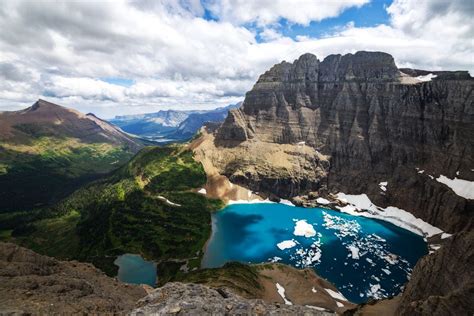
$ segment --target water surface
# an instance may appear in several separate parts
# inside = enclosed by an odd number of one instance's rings
[[[130,254],[125,254],[118,257],[113,263],[119,267],[118,275],[117,276],[119,280],[126,283],[139,284],[146,284],[152,286],[156,286],[156,263],[144,260],[140,255]]]
[[[365,302],[371,297],[380,298],[392,296],[400,293],[418,259],[427,253],[427,247],[422,237],[384,221],[355,216],[321,208],[301,208],[278,204],[255,203],[257,204],[233,204],[212,215],[213,231],[202,262],[203,267],[219,267],[230,261],[237,261],[249,263],[258,263],[272,261],[282,262],[298,268],[312,267],[321,276],[332,282],[350,300],[356,303]],[[313,228],[316,233],[313,237],[311,229],[306,232],[306,236],[294,236],[296,223]],[[293,247],[281,250],[276,244],[286,241],[283,245],[297,244]],[[303,220],[307,222],[297,222]]]

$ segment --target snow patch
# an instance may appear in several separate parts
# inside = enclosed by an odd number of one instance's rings
[[[341,192],[337,194],[337,198],[341,201],[345,201],[350,204],[344,207],[336,207],[342,212],[357,216],[361,216],[380,219],[386,221],[422,236],[426,234],[429,238],[434,235],[442,233],[443,231],[416,217],[407,211],[391,206],[385,208],[381,208],[372,203],[366,194],[352,195],[345,194]]]
[[[277,244],[277,247],[281,250],[288,249],[293,247],[296,246],[296,242],[293,240],[286,240]]]
[[[428,82],[432,80],[432,79],[437,77],[437,75],[430,73],[426,75],[417,76],[416,79],[421,82]]]
[[[205,188],[201,188],[201,189],[197,191],[198,193],[206,195],[207,194],[207,190]]]
[[[163,201],[167,204],[173,206],[181,207],[180,206],[182,205],[175,203],[174,203],[170,201],[164,197],[162,196],[158,196],[158,200],[159,199]]]
[[[344,307],[344,304],[340,303],[342,302],[336,301],[337,307],[342,308],[340,307]]]
[[[436,180],[439,182],[444,184],[451,188],[457,195],[467,199],[474,199],[474,181],[470,181],[462,179],[458,179],[456,176],[454,179],[450,179],[443,175],[440,175]]]
[[[316,231],[314,229],[312,225],[307,223],[306,220],[298,220],[294,229],[294,235],[297,236],[303,236],[309,238],[309,237],[313,237],[316,235]]]
[[[291,301],[287,300],[285,296],[285,291],[284,287],[283,287],[278,283],[276,283],[277,290],[279,294],[283,299],[286,305],[293,305]]]
[[[317,290],[313,287],[312,286],[312,291],[313,293],[317,293]]]
[[[279,203],[282,204],[294,207],[295,205],[290,201],[286,199],[280,199]]]
[[[316,201],[318,204],[325,205],[331,204],[332,203],[328,200],[324,198],[323,198],[320,197],[316,199]]]
[[[326,310],[325,308],[309,305],[305,305],[306,307],[317,310],[322,311],[326,311]]]
[[[337,292],[333,290],[325,288],[325,291],[332,297],[336,299],[344,301],[349,301],[339,292]]]
[[[446,233],[442,233],[441,238],[441,239],[445,239],[451,237],[452,235],[453,234]]]
[[[389,184],[388,183],[387,181],[383,182],[380,182],[379,185],[380,189],[385,192],[386,192],[387,188],[385,187]]]

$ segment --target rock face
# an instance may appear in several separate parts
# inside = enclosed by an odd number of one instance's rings
[[[319,191],[342,191],[355,194],[366,193],[378,204],[398,206],[445,230],[453,232],[474,227],[472,212],[473,202],[456,195],[446,185],[441,185],[429,176],[437,177],[441,174],[451,178],[458,177],[474,181],[474,128],[474,97],[473,93],[474,81],[467,72],[435,72],[433,76],[426,75],[431,72],[404,69],[405,73],[399,70],[389,54],[377,52],[359,52],[352,55],[330,55],[320,62],[315,55],[307,54],[303,55],[293,63],[283,62],[274,66],[260,77],[252,90],[248,92],[241,108],[231,111],[221,128],[217,131],[215,143],[217,147],[230,148],[246,147],[248,143],[293,144],[303,143],[329,158],[329,164],[315,185],[293,186],[303,191],[288,190],[284,185],[272,192],[283,197],[290,197],[310,188]],[[238,178],[245,166],[233,163],[231,169],[229,165],[221,167],[222,173],[238,183],[245,184],[256,191],[267,192],[266,174],[273,173],[261,167],[257,172],[259,182],[251,175]],[[388,192],[382,196],[377,184],[381,181],[389,181]],[[286,183],[298,183],[301,179],[292,178],[279,180]],[[412,198],[399,194],[400,187]],[[425,171],[419,174],[415,168]]]
[[[473,315],[474,313],[474,237],[474,231],[469,231],[455,235],[439,250],[435,253],[421,259],[414,268],[411,279],[402,295],[401,302],[397,312],[400,315]]]
[[[330,315],[336,315],[334,314],[308,307],[295,305],[273,304],[268,304],[260,300],[252,300],[244,299],[224,289],[219,289],[215,290],[203,285],[172,282],[167,284],[162,287],[155,290],[137,303],[137,307],[132,311],[131,315],[222,315]]]
[[[40,255],[32,251],[10,243],[0,243],[0,314],[16,313],[21,314],[64,314],[87,313],[126,313],[130,311],[137,300],[145,296],[146,292],[142,287],[138,286],[127,285],[108,277],[102,272],[91,265],[74,261],[67,262]]]

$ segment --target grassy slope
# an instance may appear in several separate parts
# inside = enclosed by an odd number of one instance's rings
[[[91,262],[110,274],[114,274],[116,269],[112,262],[117,254],[126,253],[139,253],[148,258],[160,261],[179,261],[191,259],[195,262],[199,262],[202,248],[210,234],[210,212],[222,207],[221,201],[207,199],[202,195],[189,191],[203,185],[207,179],[202,166],[193,160],[191,152],[171,147],[149,147],[144,149],[127,164],[105,179],[97,181],[75,192],[57,206],[48,211],[53,217],[18,227],[13,233],[16,240],[38,252],[61,258],[72,258]],[[162,196],[181,206],[169,205],[158,197]]]
[[[104,143],[84,143],[74,138],[61,138],[49,136],[42,136],[32,139],[29,143],[23,144],[0,141],[0,213],[13,212],[38,208],[56,201],[65,196],[81,185],[95,178],[100,174],[109,172],[129,160],[133,155],[128,149]]]

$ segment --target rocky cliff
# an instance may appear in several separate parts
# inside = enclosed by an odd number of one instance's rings
[[[295,177],[294,174],[306,174],[305,170],[294,169],[278,180],[286,186],[271,185],[275,182],[272,168],[254,166],[255,172],[247,172],[247,166],[232,158],[220,166],[222,173],[235,181],[260,192],[271,192],[283,197],[291,197],[311,190],[323,192],[327,190],[358,194],[367,192],[371,199],[382,206],[393,205],[409,210],[419,217],[445,230],[453,232],[474,227],[472,212],[473,202],[457,195],[451,189],[433,180],[441,174],[451,178],[458,177],[474,181],[474,173],[471,168],[474,164],[474,97],[472,93],[474,81],[467,72],[431,72],[407,69],[399,70],[391,55],[379,52],[360,52],[346,55],[331,55],[320,61],[313,54],[305,54],[292,63],[283,62],[274,66],[260,77],[252,90],[248,92],[241,108],[232,111],[214,137],[217,148],[245,148],[256,142],[258,147],[269,147],[263,144],[308,146],[328,158],[329,163],[316,165],[325,172],[319,172],[316,178],[311,170],[308,177]],[[377,183],[388,180],[388,191],[381,195]],[[305,178],[313,179],[305,184]]]
[[[415,267],[411,279],[402,295],[400,305],[397,311],[399,315],[474,315],[474,250],[473,246],[474,242],[474,231],[470,231],[461,233],[452,237],[443,247],[434,254],[425,257],[420,260]]]
[[[10,243],[0,243],[0,314],[40,315],[55,314],[99,314],[104,313],[113,314],[130,312],[137,300],[145,296],[146,292],[141,286],[127,285],[108,277],[102,272],[89,264],[72,261],[61,261],[48,257],[40,255],[32,251]]]
[[[474,228],[474,201],[469,194],[463,195],[441,181],[441,175],[456,180],[458,185],[472,185],[468,181],[474,181],[474,79],[465,71],[428,71],[412,69],[398,69],[391,55],[379,52],[359,52],[346,55],[330,55],[322,61],[312,54],[303,55],[292,63],[283,62],[274,66],[260,77],[252,89],[248,92],[241,108],[232,110],[221,127],[211,135],[207,135],[195,149],[196,157],[207,163],[211,162],[216,169],[232,181],[260,193],[288,198],[303,194],[315,197],[332,193],[367,194],[372,202],[380,206],[397,206],[450,233],[471,232]],[[399,305],[393,301],[387,305],[398,307],[398,315],[464,315],[471,309],[474,298],[472,267],[472,233],[461,233],[453,238],[437,252],[422,259],[415,268]],[[380,182],[387,182],[382,191]]]

